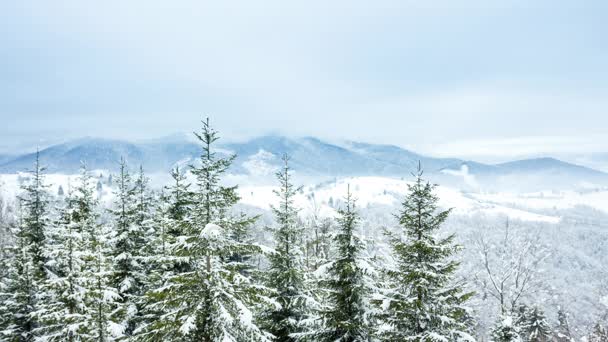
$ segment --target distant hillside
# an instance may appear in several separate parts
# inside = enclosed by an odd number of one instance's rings
[[[238,155],[231,172],[261,179],[271,178],[281,162],[280,158],[285,152],[290,156],[292,167],[299,176],[322,178],[353,176],[376,176],[409,177],[420,161],[432,180],[445,184],[459,185],[466,187],[535,189],[551,187],[568,188],[584,186],[608,186],[608,174],[592,169],[549,158],[532,159],[492,165],[452,158],[435,158],[418,154],[393,145],[381,145],[350,141],[340,144],[332,144],[313,137],[291,138],[278,135],[266,135],[238,143],[223,143],[218,146],[218,152],[224,155],[234,153]],[[134,167],[141,165],[150,173],[167,172],[176,165],[196,164],[201,149],[196,141],[185,135],[174,135],[166,137],[137,143],[118,140],[84,138],[53,146],[40,151],[42,163],[53,173],[76,173],[82,161],[86,162],[90,169],[105,169],[115,171],[122,156]],[[31,153],[14,157],[0,156],[0,173],[20,172],[31,168],[36,154]]]

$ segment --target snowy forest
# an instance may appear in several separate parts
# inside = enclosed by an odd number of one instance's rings
[[[373,208],[361,208],[349,188],[336,203],[337,217],[303,217],[293,198],[302,190],[294,180],[288,154],[283,156],[281,169],[277,172],[271,218],[239,208],[238,186],[226,180],[226,173],[236,157],[217,153],[218,132],[205,120],[195,135],[201,147],[199,160],[185,168],[176,166],[170,174],[172,182],[159,189],[152,187],[142,165],[130,165],[126,159],[120,160],[120,171],[110,177],[114,201],[109,207],[103,206],[96,194],[100,183],[83,162],[78,180],[56,193],[50,191],[44,166],[38,159],[23,182],[15,202],[0,198],[0,341],[406,341],[425,342],[464,341],[527,342],[608,341],[608,309],[594,316],[589,326],[574,326],[571,308],[557,305],[550,313],[536,299],[553,290],[550,280],[542,278],[542,267],[548,251],[535,235],[522,233],[523,229],[505,219],[497,241],[487,236],[459,236],[458,229],[444,229],[452,210],[440,207],[436,186],[425,178],[424,166],[402,172],[409,182],[398,211],[393,212],[388,219],[373,219]],[[462,264],[463,253],[475,254],[475,266]]]

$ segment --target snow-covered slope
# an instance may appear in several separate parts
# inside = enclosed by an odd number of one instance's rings
[[[323,216],[333,216],[349,186],[351,191],[357,199],[357,205],[361,207],[381,206],[396,207],[400,204],[407,190],[408,182],[399,179],[383,177],[350,177],[314,186],[305,186],[296,197],[296,203],[302,210],[301,214],[306,217],[316,210]],[[494,194],[495,198],[489,197],[485,200],[484,194],[467,193],[454,188],[439,186],[436,191],[440,199],[440,205],[444,208],[453,208],[453,214],[473,216],[478,214],[494,216],[499,215],[525,221],[534,221],[552,223],[558,223],[561,217],[537,213],[533,210],[522,209],[523,205],[516,205],[517,202],[497,201],[503,195],[505,199],[514,198],[515,194]],[[276,197],[272,191],[275,187],[269,186],[246,186],[239,189],[242,203],[263,209],[269,209],[269,205],[276,204]],[[608,214],[608,192],[607,190],[605,202],[599,206],[605,206]],[[579,204],[593,205],[592,201],[586,202],[582,198]],[[546,203],[547,207],[551,207],[551,203]]]

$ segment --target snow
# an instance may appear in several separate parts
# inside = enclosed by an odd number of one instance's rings
[[[437,186],[436,193],[440,199],[439,204],[445,208],[453,208],[454,214],[471,216],[479,214],[490,215],[501,215],[524,221],[555,223],[560,222],[560,217],[546,214],[553,209],[569,209],[584,205],[608,213],[608,189],[600,189],[581,191],[560,191],[550,190],[530,193],[508,192],[464,192],[456,188]],[[341,203],[348,185],[357,199],[357,207],[376,206],[396,206],[402,201],[409,182],[399,179],[387,177],[350,177],[317,185],[306,184],[302,192],[295,196],[296,206],[301,209],[300,214],[303,217],[313,214],[323,217],[336,217],[337,202]],[[273,192],[274,186],[249,184],[238,188],[241,203],[266,210],[279,200]],[[0,174],[0,194],[8,198],[15,198],[19,193],[19,179],[28,174]],[[71,185],[77,182],[78,175],[48,174],[45,181],[51,185],[49,192],[56,194],[59,186],[62,186],[66,194]],[[115,200],[111,188],[104,185],[98,197],[103,206],[109,206]],[[270,158],[270,153],[260,150],[258,161]],[[95,170],[90,173],[95,176],[102,174],[107,177],[107,171]],[[467,172],[465,168],[457,171],[466,176]],[[93,177],[91,182],[97,182],[97,178]],[[330,206],[330,199],[335,204]],[[266,169],[265,174],[272,171]]]
[[[295,205],[301,209],[300,214],[302,218],[315,213],[322,217],[336,217],[336,202],[341,201],[349,186],[357,201],[357,206],[361,207],[374,206],[398,206],[407,190],[408,181],[385,177],[351,177],[337,180],[333,182],[312,187],[308,186],[304,188],[302,192],[297,194],[295,198]],[[458,189],[438,185],[436,192],[441,207],[454,209],[454,214],[472,216],[478,214],[507,216],[513,219],[551,223],[558,223],[561,218],[513,207],[513,203],[524,206],[526,197],[516,197],[512,193],[496,194],[491,197],[486,194],[476,193],[466,193]],[[251,185],[239,188],[241,203],[267,210],[271,205],[275,205],[279,202],[273,191],[277,187],[269,186],[258,186]],[[592,205],[596,202],[592,198],[580,199],[581,204]],[[604,202],[607,205],[605,209],[608,213],[608,192],[606,190]],[[552,203],[547,203],[544,207],[552,207]],[[329,205],[332,200],[334,205]]]
[[[125,326],[121,324],[115,323],[111,321],[108,321],[108,330],[111,336],[115,337],[115,338],[123,336],[125,330]]]
[[[278,158],[273,154],[261,148],[257,153],[249,157],[246,161],[241,164],[247,170],[250,175],[257,176],[269,176],[274,174],[278,170],[277,166],[272,164],[273,161]]]
[[[211,224],[207,224],[201,232],[201,237],[213,238],[217,237],[221,234],[222,230],[223,229],[219,226],[215,224],[209,223]]]
[[[192,316],[188,316],[184,323],[180,326],[179,331],[184,335],[186,335],[195,328],[195,316],[191,315]]]

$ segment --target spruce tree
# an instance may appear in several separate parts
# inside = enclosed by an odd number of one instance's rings
[[[0,297],[0,314],[2,318],[2,330],[0,333],[4,340],[10,341],[21,342],[34,341],[34,330],[36,326],[33,315],[36,309],[36,295],[37,289],[35,285],[36,269],[30,249],[30,235],[29,228],[21,218],[14,234],[14,244],[8,249],[9,261],[6,279],[3,279]]]
[[[413,341],[426,341],[445,340],[454,341],[472,339],[467,333],[466,312],[462,304],[471,296],[459,286],[453,284],[453,275],[458,265],[452,257],[461,248],[453,243],[454,235],[443,238],[437,237],[437,231],[449,215],[450,210],[438,211],[438,197],[432,193],[436,186],[423,180],[420,165],[413,185],[408,185],[408,191],[398,218],[402,229],[402,234],[389,234],[390,242],[395,263],[394,267],[387,270],[388,286],[384,291],[385,297],[382,301],[380,318],[385,322],[385,329],[381,332],[382,336],[390,340]]]
[[[163,313],[164,308],[158,305],[155,293],[175,277],[189,270],[190,260],[187,256],[181,256],[176,254],[177,244],[182,238],[186,238],[185,227],[188,223],[188,215],[192,204],[190,186],[184,173],[177,167],[170,172],[174,184],[164,187],[156,202],[152,223],[154,230],[152,238],[148,243],[147,250],[148,257],[146,263],[148,268],[147,277],[147,292],[143,298],[144,305],[142,309],[143,323],[140,328],[135,331],[139,338],[144,340],[152,338],[154,332],[159,330],[151,327],[160,325],[156,322]]]
[[[36,283],[42,282],[46,277],[46,264],[47,258],[45,254],[46,231],[49,225],[48,208],[48,190],[49,186],[45,184],[44,177],[45,168],[41,165],[39,152],[37,152],[33,170],[29,172],[30,176],[21,188],[20,202],[23,213],[24,235],[32,258],[34,277]]]
[[[51,269],[52,273],[44,284],[43,289],[47,294],[36,315],[41,324],[37,332],[41,339],[47,341],[78,341],[87,335],[87,323],[90,319],[86,310],[85,296],[86,290],[85,278],[83,277],[85,244],[83,228],[80,221],[86,214],[82,211],[83,207],[79,206],[81,199],[74,197],[70,190],[65,198],[63,206],[59,210],[59,217],[49,230],[48,257],[53,261]]]
[[[123,326],[125,335],[131,335],[134,330],[140,309],[143,286],[146,276],[142,261],[139,255],[144,247],[142,242],[145,234],[140,223],[139,201],[138,190],[134,185],[128,170],[125,160],[121,158],[120,170],[116,178],[115,202],[113,208],[110,212],[113,217],[113,229],[111,259],[112,263],[111,286],[116,289],[119,296],[118,308],[114,310],[112,315],[114,320]]]
[[[112,314],[120,298],[115,288],[111,286],[112,266],[112,261],[110,257],[110,230],[108,226],[99,223],[99,210],[92,178],[84,163],[81,168],[79,183],[75,190],[75,214],[73,218],[78,224],[84,238],[84,249],[82,253],[84,264],[82,275],[83,280],[86,321],[84,325],[83,339],[100,342],[104,342],[116,337],[122,336],[124,332],[124,326],[112,320]]]
[[[542,310],[538,306],[534,306],[530,311],[527,319],[527,323],[524,328],[526,333],[525,340],[531,342],[545,342],[551,340],[551,329]]]
[[[569,322],[568,315],[564,309],[560,307],[558,311],[558,325],[555,330],[555,335],[554,339],[558,342],[570,342],[574,341],[570,330],[570,326]]]
[[[608,330],[602,323],[598,322],[594,327],[592,331],[587,338],[588,342],[608,342]]]
[[[519,329],[510,315],[500,316],[497,323],[491,333],[491,342],[522,342]]]
[[[239,262],[230,260],[230,256],[239,253],[252,252],[261,248],[250,244],[235,242],[232,238],[234,227],[242,222],[242,218],[232,216],[230,210],[239,198],[236,192],[236,187],[226,187],[221,185],[221,177],[227,171],[235,157],[221,158],[211,149],[218,138],[217,133],[209,126],[208,120],[203,122],[202,132],[196,135],[203,147],[199,165],[193,165],[190,170],[196,178],[197,189],[193,192],[193,202],[192,209],[184,220],[183,235],[178,237],[172,252],[188,261],[186,271],[170,276],[162,287],[153,291],[150,295],[153,302],[149,308],[162,313],[161,317],[144,328],[139,336],[144,340],[161,340],[165,339],[189,341],[266,341],[270,337],[258,328],[253,319],[252,305],[260,299],[261,289],[251,282],[250,278],[238,271],[242,266]]]
[[[159,208],[157,218],[157,227],[163,228],[158,230],[159,246],[163,254],[167,257],[171,257],[171,269],[173,273],[181,273],[189,270],[189,265],[187,257],[182,257],[170,252],[181,237],[186,237],[187,228],[194,204],[193,193],[190,189],[191,185],[187,180],[186,174],[177,167],[172,170],[171,175],[174,184],[165,188],[165,195],[163,198],[163,208]]]
[[[302,247],[300,243],[303,230],[298,221],[298,210],[294,204],[294,197],[298,190],[291,182],[291,173],[288,162],[289,158],[285,155],[283,159],[284,164],[282,169],[275,174],[280,184],[278,190],[272,190],[279,200],[277,205],[272,207],[277,227],[272,228],[274,238],[275,250],[269,257],[270,266],[267,275],[267,285],[274,291],[271,297],[280,305],[265,313],[265,320],[268,331],[274,335],[277,341],[292,341],[296,339],[292,335],[301,331],[300,321],[304,316],[306,303],[304,291],[304,280],[302,262]]]
[[[364,341],[371,341],[371,336],[368,325],[366,305],[369,289],[365,279],[365,271],[362,266],[366,264],[361,255],[364,247],[362,240],[356,235],[356,229],[360,219],[355,210],[355,202],[348,186],[347,194],[345,198],[345,208],[338,210],[338,231],[334,238],[337,251],[336,257],[328,266],[328,278],[324,283],[325,287],[329,292],[327,305],[329,309],[321,313],[323,327],[317,335],[318,339],[324,341],[341,341],[345,342]]]

